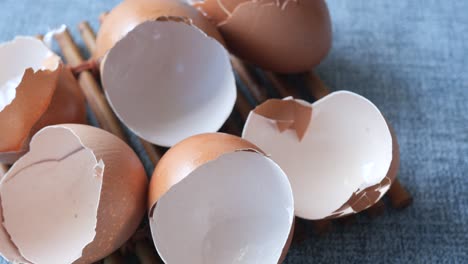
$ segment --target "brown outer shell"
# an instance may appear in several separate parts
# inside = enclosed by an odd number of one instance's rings
[[[145,203],[148,181],[142,163],[132,149],[124,142],[115,136],[101,129],[85,125],[71,124],[59,125],[70,129],[78,136],[84,146],[92,150],[98,161],[102,159],[105,165],[100,200],[97,217],[96,235],[93,241],[84,248],[82,257],[73,263],[87,264],[95,262],[109,255],[122,246],[131,236],[135,232],[141,221],[146,211]]]
[[[154,20],[162,16],[186,17],[191,19],[193,24],[210,36],[216,39],[224,45],[224,41],[215,26],[211,24],[208,20],[193,7],[181,0],[126,0],[114,8],[110,13],[106,15],[97,36],[96,43],[96,49],[93,55],[96,59],[104,56],[108,50],[114,46],[116,42],[122,38],[137,25],[148,20]]]
[[[262,150],[252,143],[239,137],[222,133],[207,133],[190,137],[182,141],[174,146],[166,152],[157,165],[151,179],[149,190],[148,202],[151,218],[151,211],[154,207],[157,201],[173,186],[179,182],[197,168],[202,165],[219,157],[224,154],[239,151],[255,151],[264,154]],[[291,245],[294,233],[295,220],[293,220],[290,232],[278,263],[282,263],[285,259]]]
[[[193,5],[198,8],[207,15],[207,16],[213,23],[218,24],[226,20],[239,4],[250,1],[252,0],[205,0],[201,2],[195,2]]]
[[[241,58],[270,71],[285,73],[303,72],[311,69],[320,63],[326,56],[330,50],[332,37],[330,16],[325,0],[260,0],[258,1],[249,1],[238,5],[231,15],[223,22],[218,25],[220,31],[232,53]],[[210,17],[209,10],[201,9]]]
[[[239,137],[222,133],[207,133],[190,137],[178,143],[168,150],[158,163],[152,176],[149,187],[148,206],[150,211],[159,199],[174,185],[178,183],[193,171],[200,166],[219,157],[224,154],[242,150],[252,150],[264,153],[257,146]]]
[[[60,64],[56,71],[39,71],[34,73],[32,69],[27,69],[22,80],[16,91],[16,96],[12,103],[5,108],[0,114],[0,125],[9,128],[0,130],[0,162],[8,164],[11,164],[24,154],[28,149],[29,141],[34,134],[45,126],[63,123],[86,123],[86,116],[85,99],[77,82],[68,68]]]
[[[394,130],[391,126],[387,121],[388,126],[392,137],[392,160],[389,169],[385,178],[379,183],[375,185],[369,187],[363,190],[358,193],[354,193],[346,203],[344,203],[342,207],[335,211],[336,212],[325,219],[332,219],[342,217],[350,214],[346,214],[338,213],[342,210],[350,206],[356,214],[357,213],[366,209],[370,207],[375,204],[379,200],[380,196],[380,189],[384,187],[389,187],[393,183],[397,176],[400,163],[399,144]]]

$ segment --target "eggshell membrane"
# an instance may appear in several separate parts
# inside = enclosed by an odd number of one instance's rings
[[[108,50],[114,46],[116,42],[122,38],[136,26],[141,23],[150,20],[154,20],[162,16],[170,16],[187,17],[199,28],[207,34],[222,43],[224,42],[216,27],[210,23],[207,19],[194,8],[184,1],[178,0],[126,0],[117,6],[108,14],[104,18],[96,39],[96,49],[93,55],[94,58],[99,58],[104,56]]]
[[[266,263],[276,263],[284,258],[290,243],[293,225],[293,199],[288,180],[278,165],[262,154],[254,145],[237,137],[219,133],[198,135],[185,140],[170,149],[161,160],[154,173],[150,187],[150,224],[157,249],[163,259],[167,263],[253,263],[260,260]],[[184,254],[180,254],[180,250],[184,250]]]
[[[16,163],[5,176],[0,187],[5,231],[11,236],[10,247],[5,249],[0,245],[0,253],[9,252],[17,246],[24,257],[34,263],[91,263],[104,257],[118,248],[134,233],[145,211],[144,204],[147,182],[141,163],[131,149],[118,138],[102,130],[88,126],[67,124],[47,127],[38,132],[31,142],[31,150]]]
[[[285,73],[303,72],[311,69],[320,63],[328,53],[331,47],[332,36],[330,15],[325,1],[321,0],[261,0],[257,1],[227,0],[206,0],[195,4],[199,8],[210,18],[216,22],[221,33],[232,53],[241,58],[270,71]],[[220,8],[219,1],[228,10],[232,14],[227,14]]]
[[[288,176],[291,183],[295,200],[295,209],[296,215],[303,218],[316,220],[331,217],[338,217],[357,212],[369,207],[380,199],[388,189],[390,181],[387,175],[393,169],[391,165],[395,149],[392,142],[392,135],[384,118],[376,106],[362,96],[346,91],[338,91],[331,94],[312,104],[299,100],[294,100],[298,104],[311,107],[312,113],[304,138],[300,139],[294,129],[289,129],[281,132],[276,125],[277,120],[267,118],[253,111],[249,115],[243,133],[243,137],[259,146],[278,163]],[[367,191],[377,188],[381,192],[377,195]],[[355,201],[361,202],[359,206]]]
[[[136,134],[146,140],[155,144],[168,147],[190,136],[197,134],[217,131],[223,124],[229,116],[234,106],[236,98],[236,87],[234,75],[227,51],[218,42],[211,38],[195,27],[186,24],[182,22],[166,21],[149,21],[141,24],[131,31],[110,50],[103,61],[101,75],[104,89],[111,106],[119,118],[124,123]]]
[[[0,113],[0,124],[7,129],[0,130],[0,162],[11,164],[27,151],[27,147],[31,136],[44,126],[54,124],[67,122],[76,123],[86,123],[85,100],[77,83],[69,70],[61,64],[60,59],[49,50],[38,39],[27,37],[19,37],[13,41],[0,46],[0,53],[5,56],[5,60],[12,60],[16,62],[15,66],[8,67],[8,71],[3,72],[0,79],[7,80],[9,76],[24,75],[16,88],[12,83],[1,88],[6,88],[12,96],[5,107]]]

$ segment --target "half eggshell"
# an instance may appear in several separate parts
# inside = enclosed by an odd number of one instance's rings
[[[103,17],[102,24],[97,35],[96,44],[96,49],[93,55],[96,59],[104,56],[108,50],[112,48],[115,44],[136,26],[141,23],[150,20],[155,20],[160,17],[170,16],[175,17],[183,17],[188,19],[196,26],[210,36],[216,39],[221,43],[224,43],[220,34],[214,25],[213,25],[201,14],[194,8],[184,1],[180,0],[125,0],[117,6],[110,12]]]
[[[59,57],[50,51],[41,40],[30,37],[18,37],[11,42],[0,45],[0,56],[3,60],[3,66],[0,72],[0,127],[0,163],[12,163],[27,151],[27,146],[32,135],[45,126],[60,123],[82,123],[86,122],[85,101],[77,82],[69,70],[62,63]]]
[[[111,106],[121,121],[127,125],[134,133],[148,141],[155,144],[168,147],[190,136],[201,133],[216,132],[224,123],[232,111],[236,98],[236,84],[228,53],[221,44],[197,28],[182,21],[174,21],[169,19],[165,21],[147,21],[137,26],[122,39],[111,49],[102,62],[101,75],[104,89]]]
[[[150,184],[149,200],[150,212],[150,224],[155,245],[165,263],[277,263],[283,260],[291,241],[294,215],[293,197],[287,177],[276,163],[262,153],[255,145],[232,135],[215,133],[193,136],[179,143],[168,151],[157,165]]]
[[[398,166],[398,145],[388,126],[386,121],[376,106],[365,98],[351,92],[339,91],[330,94],[312,104],[290,98],[283,100],[271,99],[259,106],[250,113],[243,132],[243,137],[261,147],[287,174],[292,186],[295,202],[295,214],[302,218],[315,220],[343,216],[361,211],[375,204],[387,191],[395,177]]]
[[[330,16],[325,0],[205,0],[203,1],[192,1],[204,14],[216,24],[232,53],[241,58],[259,66],[267,70],[284,73],[302,72],[310,70],[321,62],[330,50],[332,37]]]
[[[137,228],[144,214],[147,185],[147,181],[142,164],[130,147],[113,135],[100,129],[83,125],[67,124],[43,128],[31,140],[30,151],[18,160],[0,181],[0,217],[1,221],[0,226],[0,254],[12,262],[40,264],[92,263],[110,254],[127,241]]]

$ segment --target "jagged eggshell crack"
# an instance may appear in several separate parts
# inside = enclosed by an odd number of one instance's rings
[[[2,227],[12,243],[8,249],[0,247],[0,251],[8,260],[14,260],[17,256],[11,254],[11,249],[17,248],[21,257],[34,264],[73,263],[92,263],[108,255],[122,245],[136,229],[145,211],[144,205],[147,182],[143,168],[135,153],[126,144],[116,137],[100,129],[82,125],[66,124],[43,128],[31,140],[30,151],[17,161],[0,182],[0,196],[3,215]]]
[[[27,147],[30,139],[35,132],[47,125],[66,122],[79,123],[85,123],[85,102],[77,83],[69,71],[61,62],[59,57],[51,52],[40,40],[30,37],[17,37],[16,39],[0,46],[0,54],[4,59],[4,63],[11,63],[0,72],[0,124],[2,128],[0,132],[0,162],[11,164],[27,151]]]
[[[395,176],[398,165],[398,146],[384,118],[376,106],[362,96],[346,91],[341,91],[332,93],[312,104],[297,100],[298,105],[308,104],[311,109],[311,114],[306,130],[302,139],[298,138],[297,133],[293,128],[282,131],[275,125],[277,121],[271,113],[279,113],[283,116],[292,116],[295,110],[284,102],[280,104],[276,102],[267,102],[257,108],[267,110],[268,114],[254,109],[249,115],[243,133],[243,137],[262,148],[287,174],[291,183],[295,200],[295,211],[297,216],[308,219],[316,220],[333,217],[338,217],[361,211],[369,207],[379,200],[388,189]],[[269,105],[275,107],[265,107]]]

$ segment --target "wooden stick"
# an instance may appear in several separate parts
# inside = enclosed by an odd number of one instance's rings
[[[311,223],[315,233],[318,235],[324,235],[332,230],[332,221],[330,220],[317,220],[315,221],[311,221]]]
[[[325,85],[321,79],[312,71],[306,74],[306,83],[310,93],[317,100],[323,97],[324,97],[330,93],[330,91]]]
[[[97,81],[93,78],[88,80],[88,76],[85,84],[81,84],[84,91],[89,93],[89,96],[93,96],[99,97],[99,104],[103,108],[94,108],[90,105],[94,113],[97,115],[101,109],[106,108],[104,111],[106,112],[105,116],[100,117],[104,119],[103,121],[111,124],[121,130],[120,125],[116,117],[112,111],[109,105],[102,92],[102,89]],[[82,38],[86,46],[91,53],[95,47],[95,33],[89,25],[87,21],[80,23],[79,27]],[[153,164],[157,164],[157,163],[162,155],[162,151],[156,150],[154,146],[150,143],[140,138],[141,143],[148,155]],[[78,77],[81,78],[81,75],[88,73],[84,72]],[[73,41],[70,36],[70,40]],[[105,102],[101,102],[102,99]],[[81,62],[83,61],[81,58]]]
[[[255,80],[249,71],[246,64],[235,56],[231,56],[231,62],[233,66],[233,67],[239,76],[242,82],[244,83],[251,93],[256,101],[259,103],[261,103],[269,98],[268,97],[266,93],[266,90],[261,87]]]
[[[297,89],[294,87],[292,87],[284,81],[281,77],[274,73],[265,71],[264,73],[267,79],[277,91],[279,95],[283,98],[285,97],[292,96],[295,98],[300,98],[300,96],[298,93]]]
[[[407,190],[403,187],[398,179],[395,179],[390,188],[387,194],[391,202],[392,206],[393,207],[397,209],[403,209],[407,207],[411,204],[413,200],[412,197]]]
[[[8,166],[4,164],[0,164],[0,179],[5,175],[8,170]]]
[[[253,107],[252,106],[248,101],[244,94],[242,92],[238,92],[235,108],[239,113],[243,121],[247,120],[246,119]]]
[[[379,201],[365,211],[368,215],[371,218],[375,218],[383,214],[385,210],[385,205],[383,201],[381,200],[379,200]]]
[[[125,135],[103,94],[100,91],[100,87],[90,72],[86,71],[79,74],[78,80],[82,88],[84,94],[101,127],[122,139],[125,140]],[[84,61],[68,30],[68,29],[55,35],[55,39],[56,39],[68,64],[75,67]]]
[[[96,40],[96,35],[87,21],[82,21],[78,26],[79,32],[80,30],[80,35],[81,35],[84,42],[90,54],[94,54],[95,49],[96,47],[96,43],[95,38]]]

